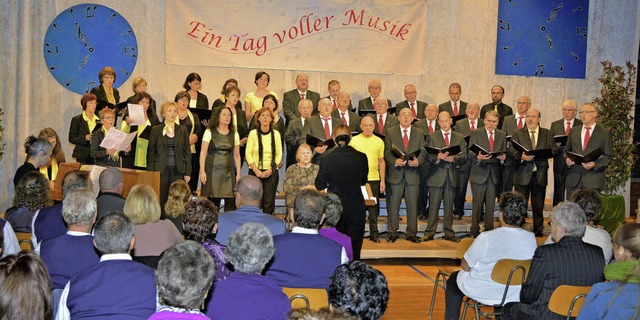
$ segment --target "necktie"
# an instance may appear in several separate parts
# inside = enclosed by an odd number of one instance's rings
[[[489,131],[489,140],[490,150],[492,153],[494,149],[494,145],[493,132],[491,131]]]
[[[432,123],[431,121],[427,122],[429,123],[428,127],[429,133],[432,133],[433,131]]]
[[[494,105],[494,111],[497,112],[498,112],[498,105]]]
[[[345,118],[345,114],[343,111],[341,114],[341,117],[343,124],[348,125],[348,124]]]
[[[565,133],[567,136],[570,132],[571,128],[571,122],[569,121],[567,121],[566,126]]]
[[[458,106],[456,101],[455,103],[454,101],[454,107],[453,112],[454,116],[457,116],[459,112]]]
[[[378,122],[379,132],[382,133],[383,133],[384,126],[383,117],[384,116],[380,115],[379,118]]]
[[[305,93],[301,93],[300,97],[301,95],[301,100],[304,100],[305,98]]]
[[[450,143],[449,138],[449,133],[444,133],[444,139],[446,148],[447,146],[448,148]]]
[[[335,101],[338,101],[334,99],[333,102],[333,110],[336,110],[337,108],[337,102]]]
[[[329,119],[330,118],[323,118],[324,122],[325,120],[324,126],[324,130],[326,139],[329,139],[331,136],[330,128],[328,123]]]
[[[531,137],[530,135],[532,145],[532,149],[535,149],[536,147],[535,131],[530,131]]]
[[[411,102],[410,104],[410,108],[412,112],[413,117],[415,118],[417,115],[416,111],[414,107],[414,102]]]
[[[520,116],[519,119],[518,125],[518,129],[520,129],[524,126],[523,119],[525,117]]]
[[[583,151],[585,151],[589,142],[590,138],[590,133],[591,127],[585,127],[586,131],[583,142]]]
[[[475,121],[471,121],[470,124],[470,131],[475,131]]]
[[[403,137],[403,142],[405,151],[408,151],[409,140],[407,132],[407,129],[403,129],[404,134]]]

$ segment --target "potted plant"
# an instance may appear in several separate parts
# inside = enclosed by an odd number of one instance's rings
[[[599,217],[600,223],[609,233],[613,233],[620,224],[624,223],[626,213],[624,195],[623,197],[624,187],[630,177],[631,171],[636,159],[635,148],[632,139],[634,118],[632,114],[635,102],[636,67],[630,62],[626,61],[626,70],[619,66],[613,66],[610,61],[602,61],[603,74],[598,80],[602,84],[601,97],[595,99],[595,104],[598,109],[598,122],[609,129],[612,137],[613,145],[613,156],[611,162],[605,171],[605,181],[602,193],[602,209]]]

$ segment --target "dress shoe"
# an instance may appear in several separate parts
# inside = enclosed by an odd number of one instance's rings
[[[420,237],[419,239],[416,235],[412,235],[407,238],[407,242],[408,241],[415,243],[419,243],[421,242]]]
[[[460,240],[458,237],[452,236],[445,236],[443,239],[448,241],[457,243],[461,241]]]
[[[375,243],[380,243],[379,235],[376,233],[372,233],[371,235],[370,233],[369,240]]]
[[[460,215],[456,215],[455,218],[457,220],[462,220],[462,217],[464,216]]]
[[[426,235],[422,237],[421,240],[423,242],[434,240],[434,236],[432,235]]]
[[[387,241],[389,243],[393,243],[398,239],[398,235],[394,234],[389,234]]]

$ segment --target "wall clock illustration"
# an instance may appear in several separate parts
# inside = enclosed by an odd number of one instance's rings
[[[68,8],[60,13],[52,22],[48,28],[44,40],[43,53],[47,68],[56,80],[65,88],[79,94],[88,93],[92,87],[99,85],[98,73],[104,66],[111,66],[116,71],[117,75],[114,87],[119,87],[128,79],[135,67],[138,55],[138,48],[135,34],[131,26],[121,14],[108,7],[96,4],[82,4]]]

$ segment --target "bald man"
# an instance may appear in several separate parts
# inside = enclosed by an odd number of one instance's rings
[[[529,109],[531,105],[531,99],[526,96],[520,96],[517,100],[516,113],[513,115],[509,115],[502,118],[503,120],[502,130],[506,133],[507,137],[511,137],[515,131],[526,126],[526,113]],[[515,166],[509,158],[505,163],[503,170],[503,176],[497,194],[498,198],[502,193],[514,190],[513,189],[513,178]]]
[[[283,94],[283,109],[287,125],[294,119],[300,117],[298,110],[298,105],[301,99],[306,99],[311,100],[313,104],[313,114],[317,114],[318,112],[317,108],[320,97],[319,93],[309,90],[308,91],[309,83],[309,76],[305,73],[301,73],[296,76],[295,83],[297,88],[286,92]]]
[[[349,93],[345,91],[341,91],[338,96],[338,105],[337,109],[333,110],[332,115],[333,119],[338,119],[342,121],[342,123],[348,126],[351,132],[359,132],[360,130],[359,125],[360,121],[360,117],[355,113],[349,110],[349,106],[351,102],[351,98]]]
[[[111,211],[123,211],[125,200],[122,196],[124,189],[124,180],[121,172],[118,168],[110,167],[101,172],[99,179],[100,193],[97,199],[97,220]]]

